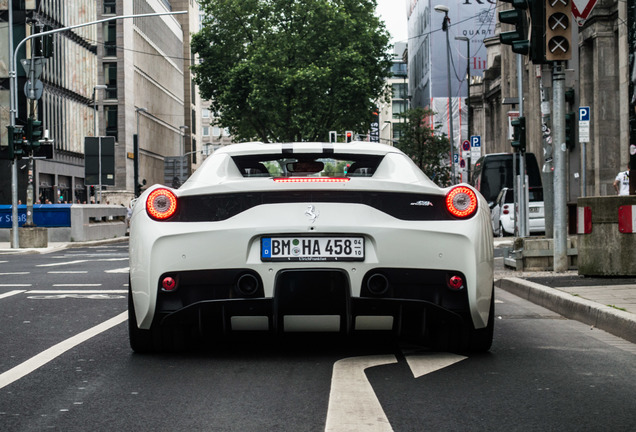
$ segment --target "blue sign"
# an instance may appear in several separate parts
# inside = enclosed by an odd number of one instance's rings
[[[459,161],[459,154],[455,153],[454,152],[453,159],[453,160],[456,165]]]
[[[463,151],[469,151],[470,149],[470,142],[468,140],[464,140],[462,144],[462,147]]]
[[[471,147],[481,147],[481,136],[477,135],[478,136],[471,136],[470,141],[471,139]]]
[[[579,121],[590,121],[590,107],[588,106],[582,106],[584,107],[579,107]]]

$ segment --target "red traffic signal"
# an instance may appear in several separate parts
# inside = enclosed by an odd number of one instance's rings
[[[349,143],[352,142],[353,136],[353,132],[351,131],[346,131],[345,134],[345,142]]]

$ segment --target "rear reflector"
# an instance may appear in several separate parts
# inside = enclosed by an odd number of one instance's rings
[[[460,276],[454,275],[449,278],[448,283],[449,288],[453,290],[459,290],[463,288],[464,286],[464,282],[462,278]]]
[[[341,178],[321,177],[281,177],[277,178],[273,178],[274,182],[283,183],[340,183],[347,182],[351,179],[345,177]]]
[[[177,288],[175,287],[177,286],[176,281],[174,278],[167,276],[162,281],[162,286],[163,290],[168,291],[172,291]]]

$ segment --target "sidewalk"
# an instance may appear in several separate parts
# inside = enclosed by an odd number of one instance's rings
[[[546,272],[523,272],[503,267],[503,258],[495,258],[495,286],[557,313],[569,319],[576,320],[591,326],[608,332],[636,344],[636,277],[606,278],[580,276],[575,270],[562,273]]]

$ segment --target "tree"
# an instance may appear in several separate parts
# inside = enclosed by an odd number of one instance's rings
[[[395,125],[400,132],[400,137],[396,146],[406,154],[411,157],[415,164],[432,180],[441,186],[447,186],[450,181],[450,169],[448,159],[450,144],[448,137],[438,131],[441,126],[429,127],[430,120],[435,113],[431,110],[419,107],[410,109],[399,115],[406,121]]]
[[[219,124],[229,129],[236,140],[287,141],[328,141],[328,130],[368,130],[374,108],[374,103],[386,89],[385,79],[390,75],[391,58],[388,33],[382,21],[374,15],[376,0],[199,0],[206,17],[201,31],[192,36],[192,52],[198,54],[200,62],[192,67],[202,98],[210,100]]]

